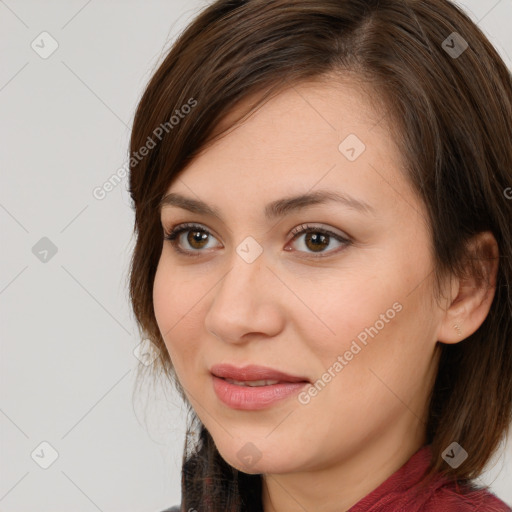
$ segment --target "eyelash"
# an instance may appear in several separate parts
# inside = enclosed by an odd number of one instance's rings
[[[179,237],[181,233],[194,230],[212,235],[209,231],[199,225],[190,223],[185,223],[174,227],[169,233],[164,231],[164,239],[170,241],[175,251],[188,257],[193,257],[200,256],[203,251],[199,250],[191,251],[181,249],[178,245]],[[309,225],[307,224],[302,224],[292,230],[291,235],[293,235],[292,242],[296,240],[301,235],[313,232],[322,234],[331,237],[344,244],[345,247],[351,245],[353,242],[349,239],[342,236],[327,229]],[[314,258],[320,258],[329,256],[334,252],[338,252],[344,248],[344,247],[334,251],[329,251],[326,253],[317,253],[317,256],[313,253],[306,253]]]

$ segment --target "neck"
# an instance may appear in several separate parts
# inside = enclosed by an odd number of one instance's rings
[[[262,500],[264,512],[303,512],[307,510],[314,510],[318,512],[345,512],[382,483],[408,461],[412,455],[426,443],[424,424],[416,424],[415,435],[411,436],[411,423],[407,421],[406,430],[402,429],[386,439],[379,435],[372,441],[365,441],[364,446],[355,447],[344,458],[329,466],[315,467],[299,473],[277,474],[263,474]]]

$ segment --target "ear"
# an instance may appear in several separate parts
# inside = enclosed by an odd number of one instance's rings
[[[491,232],[487,231],[478,234],[469,242],[468,251],[468,261],[464,278],[452,278],[448,308],[444,312],[437,334],[437,340],[443,343],[452,344],[457,343],[470,336],[481,326],[488,314],[495,294],[499,257],[498,245],[495,238]]]

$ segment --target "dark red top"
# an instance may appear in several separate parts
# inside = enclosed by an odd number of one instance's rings
[[[439,475],[426,488],[421,486],[424,481],[424,475],[431,457],[430,445],[426,445],[420,449],[399,469],[380,485],[348,510],[347,512],[512,512],[512,508],[484,488],[476,489],[468,486],[464,487]],[[176,506],[161,512],[179,512],[180,508]]]
[[[350,508],[348,512],[475,512],[511,512],[512,508],[484,488],[476,489],[462,486],[441,476],[435,478],[427,488],[420,488],[424,475],[431,457],[430,445],[426,445],[417,451],[405,464],[374,490]]]

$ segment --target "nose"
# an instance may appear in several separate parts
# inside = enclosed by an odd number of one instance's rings
[[[205,326],[208,332],[226,342],[233,343],[243,343],[256,337],[274,337],[283,329],[284,321],[284,305],[283,285],[267,265],[263,254],[251,263],[245,262],[242,258],[235,254],[231,268],[214,288],[212,292],[213,296],[211,304],[205,318]]]

